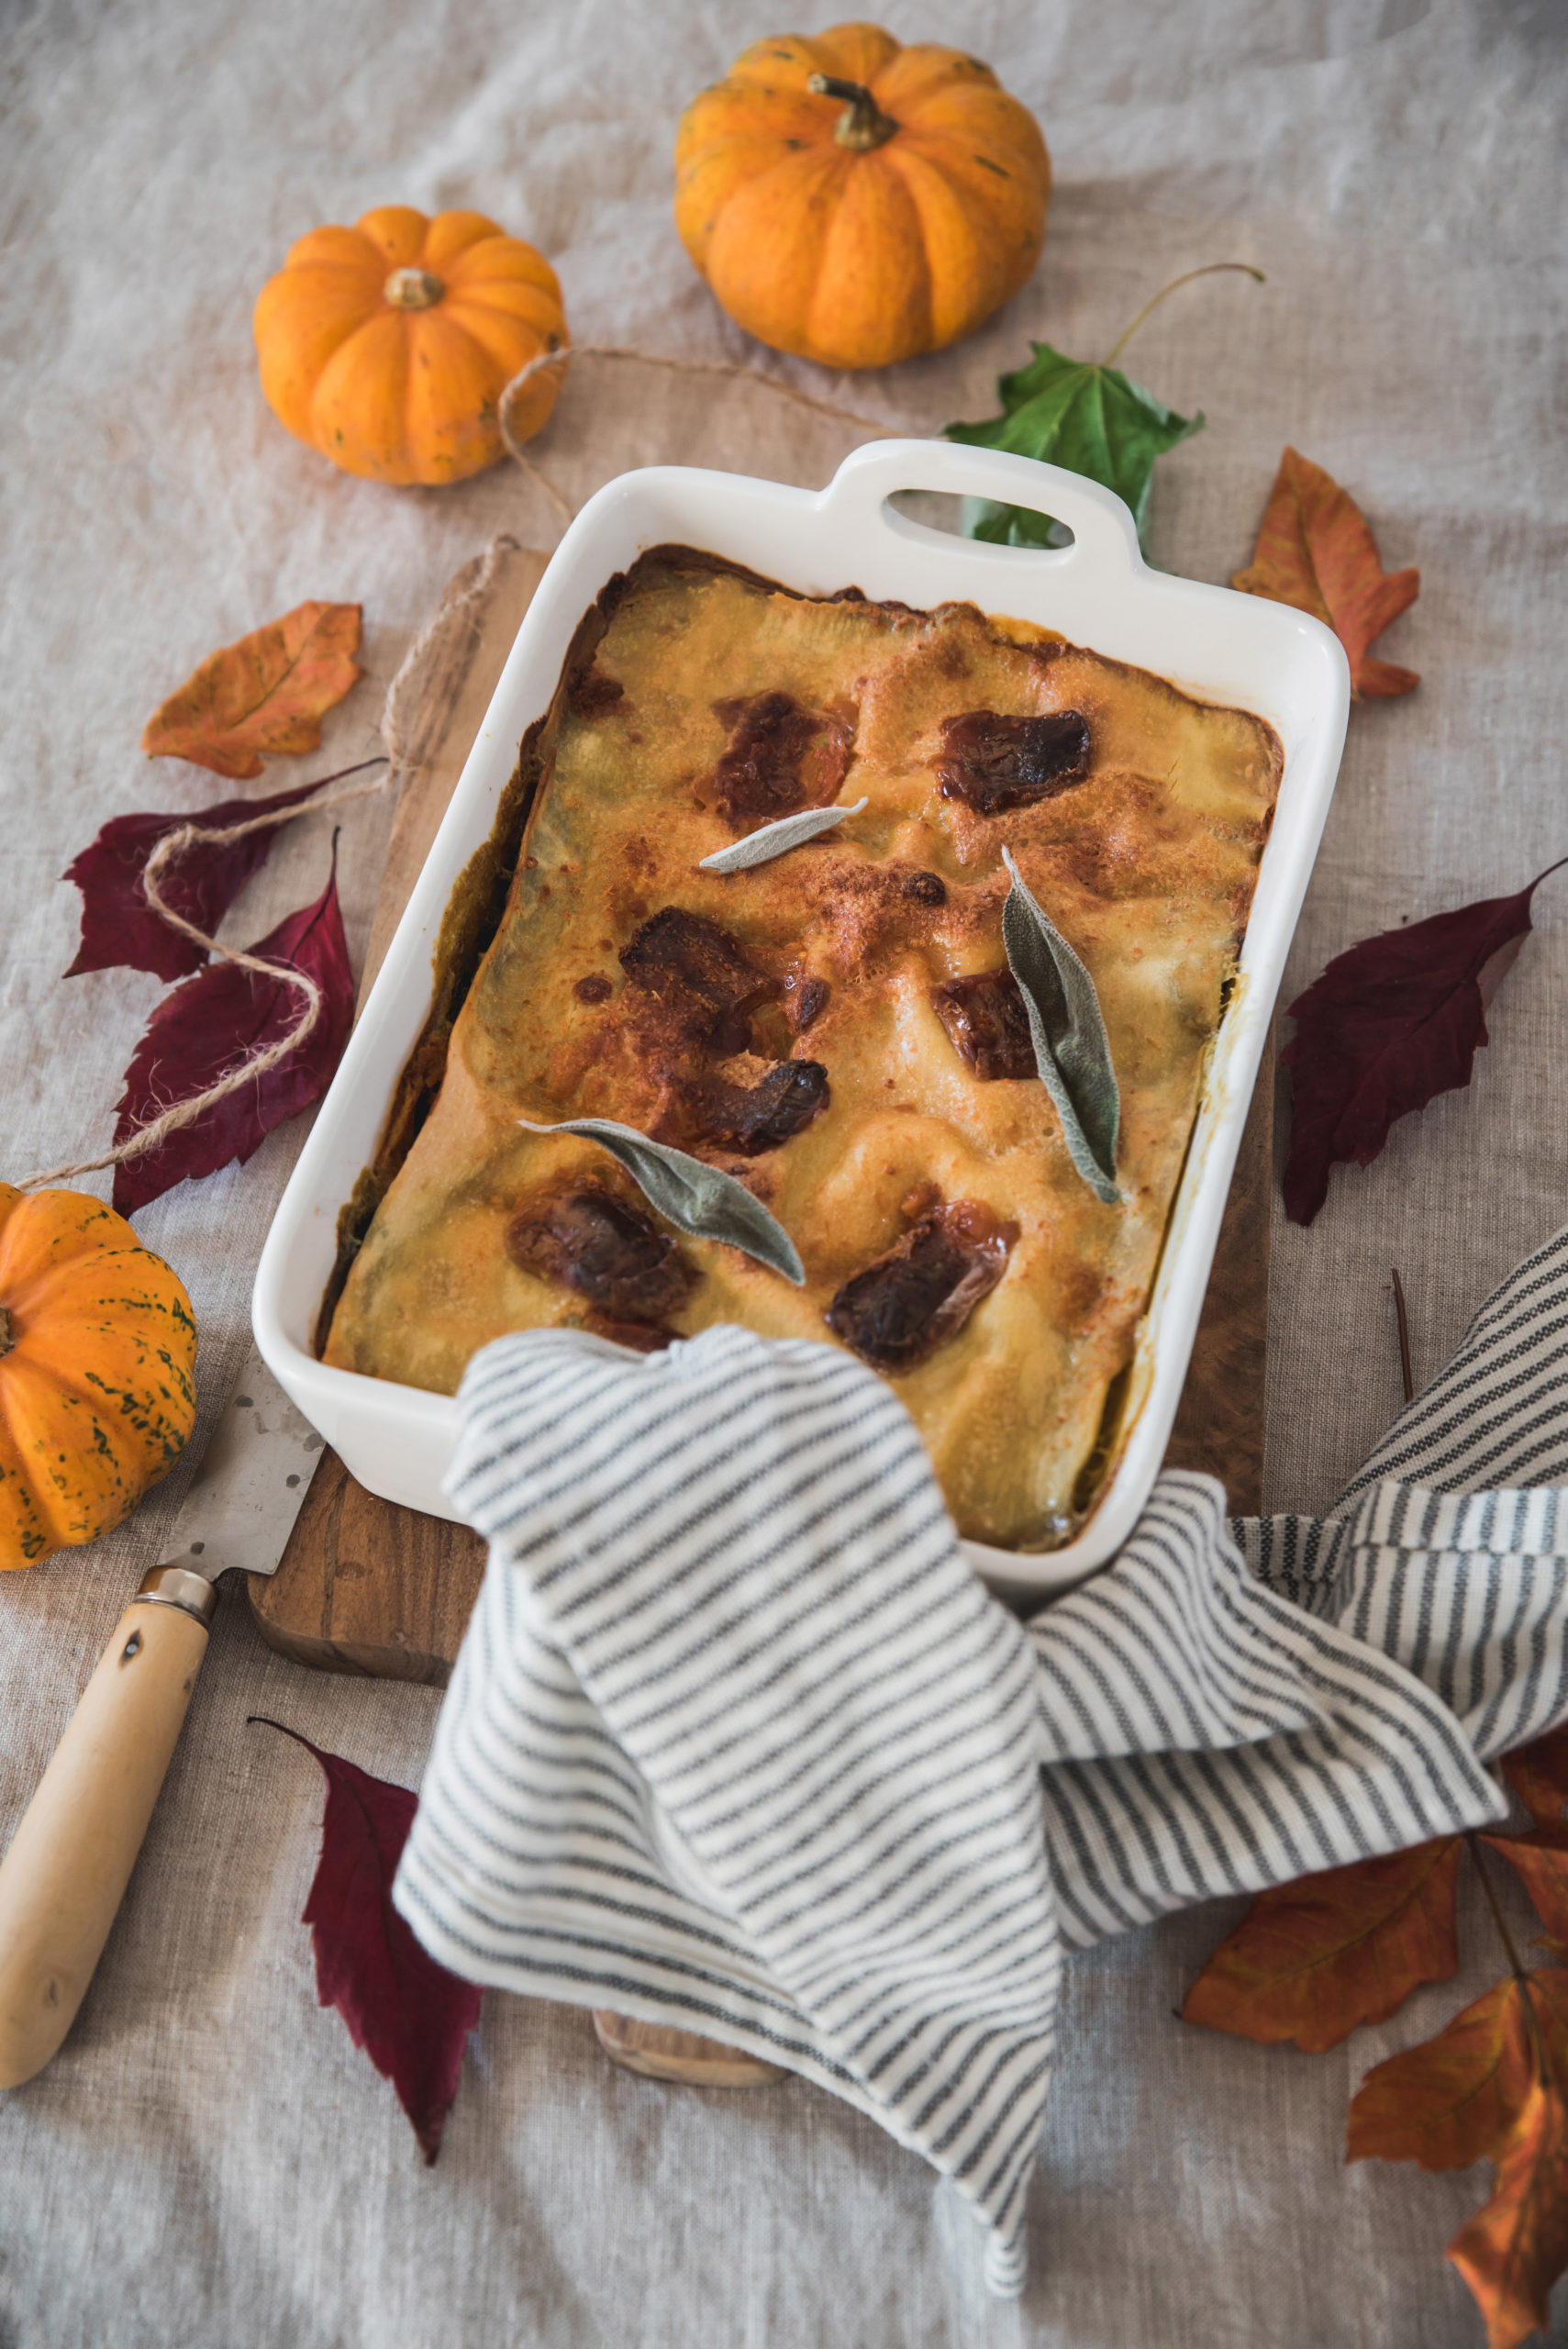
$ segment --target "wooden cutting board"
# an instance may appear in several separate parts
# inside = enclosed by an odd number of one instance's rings
[[[249,1577],[250,1609],[263,1639],[296,1662],[329,1671],[446,1685],[485,1564],[483,1543],[468,1530],[378,1498],[361,1488],[329,1449],[324,1452],[276,1575]],[[547,557],[504,540],[451,582],[435,630],[394,688],[406,769],[361,987],[361,1002],[383,958],[475,736]],[[1166,1457],[1168,1465],[1210,1471],[1225,1485],[1234,1510],[1256,1514],[1261,1505],[1274,1057],[1272,1037],[1247,1121],[1185,1388]]]

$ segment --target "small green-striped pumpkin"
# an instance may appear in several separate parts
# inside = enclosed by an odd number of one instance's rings
[[[29,1195],[0,1183],[0,1569],[26,1566],[62,1547],[85,1542],[119,1523],[178,1458],[195,1421],[196,1329],[189,1297],[172,1269],[139,1243],[128,1222],[92,1197],[58,1189]]]

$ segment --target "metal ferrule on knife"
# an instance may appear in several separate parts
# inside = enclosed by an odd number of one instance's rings
[[[176,1564],[157,1565],[147,1574],[130,1604],[152,1604],[178,1608],[206,1626],[210,1624],[217,1608],[217,1594],[215,1582],[200,1573]]]

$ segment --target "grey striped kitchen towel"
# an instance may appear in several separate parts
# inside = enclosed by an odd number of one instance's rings
[[[1062,1953],[1209,1896],[1248,1890],[1507,1815],[1488,1759],[1568,1715],[1568,1232],[1526,1262],[1483,1307],[1452,1364],[1399,1419],[1328,1520],[1227,1520],[1220,1486],[1197,1475],[1162,1475],[1128,1547],[1096,1577],[1025,1625],[989,1598],[968,1564],[896,1392],[842,1351],[720,1327],[648,1357],[567,1330],[504,1338],[475,1357],[464,1383],[450,1497],[491,1544],[489,1570],[444,1708],[394,1899],[431,1954],[467,1978],[704,2032],[783,2063],[855,2103],[957,2183],[984,2225],[986,2281],[1003,2294],[1022,2285],[1023,2209],[1047,2093]]]

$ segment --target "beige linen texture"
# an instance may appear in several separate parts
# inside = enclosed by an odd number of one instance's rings
[[[147,0],[129,9],[43,0],[6,12],[0,354],[6,371],[0,1062],[10,1175],[100,1147],[153,979],[113,973],[65,983],[76,901],[56,876],[109,814],[150,806],[184,813],[238,788],[135,750],[147,712],[205,651],[310,595],[364,601],[370,680],[331,718],[318,759],[273,767],[257,793],[366,754],[387,680],[451,573],[500,531],[548,545],[552,509],[510,466],[451,491],[396,493],[338,474],[277,428],[257,394],[248,306],[295,234],[388,200],[484,208],[550,254],[579,339],[737,360],[914,431],[993,412],[992,379],[1036,338],[1094,357],[1164,280],[1209,259],[1251,260],[1270,280],[1213,279],[1168,304],[1127,354],[1133,373],[1208,429],[1161,463],[1151,559],[1208,580],[1243,562],[1283,444],[1327,463],[1366,507],[1389,566],[1421,563],[1424,596],[1380,649],[1424,673],[1415,697],[1358,711],[1285,996],[1366,931],[1519,885],[1567,847],[1562,415],[1564,31],[1555,1],[984,0],[946,18],[889,0],[895,34],[962,39],[1040,112],[1059,173],[1043,263],[1010,307],[962,349],[876,377],[835,379],[756,351],[714,311],[669,225],[669,148],[682,103],[759,33],[831,23],[833,9],[614,3]],[[425,2171],[391,2092],[315,1998],[303,1906],[321,1815],[316,1765],[244,1717],[269,1711],[376,1772],[417,1784],[438,1701],[428,1691],[323,1679],[272,1658],[229,1599],[141,1866],[76,2030],[40,2080],[0,2099],[0,2343],[7,2349],[482,2344],[747,2349],[1459,2348],[1481,2329],[1441,2251],[1485,2181],[1341,2161],[1345,2097],[1373,2061],[1427,2034],[1497,1971],[1485,1920],[1466,1912],[1461,1976],[1327,2057],[1254,2048],[1185,2030],[1171,2012],[1230,1912],[1218,1908],[1106,1946],[1070,1968],[1023,2303],[985,2304],[973,2226],[873,2124],[797,2081],[751,2098],[664,2090],[608,2067],[582,2013],[490,1996],[437,2170]],[[1435,1369],[1496,1279],[1564,1219],[1568,927],[1557,882],[1496,1004],[1474,1085],[1404,1125],[1373,1169],[1339,1174],[1316,1227],[1273,1229],[1268,1501],[1320,1507],[1391,1417],[1399,1398],[1386,1267],[1398,1262],[1411,1297],[1419,1375]],[[629,461],[703,462],[817,484],[858,437],[714,383],[585,362],[534,454],[574,500]],[[0,1586],[0,1835],[7,1834],[128,1591],[157,1553],[183,1475],[117,1536]],[[169,1195],[137,1220],[190,1284],[202,1323],[203,1434],[239,1364],[256,1252],[299,1138],[286,1129],[244,1168]],[[321,885],[328,825],[295,827],[224,932],[250,941]],[[347,813],[339,867],[355,958],[363,951],[391,807],[379,799]]]

